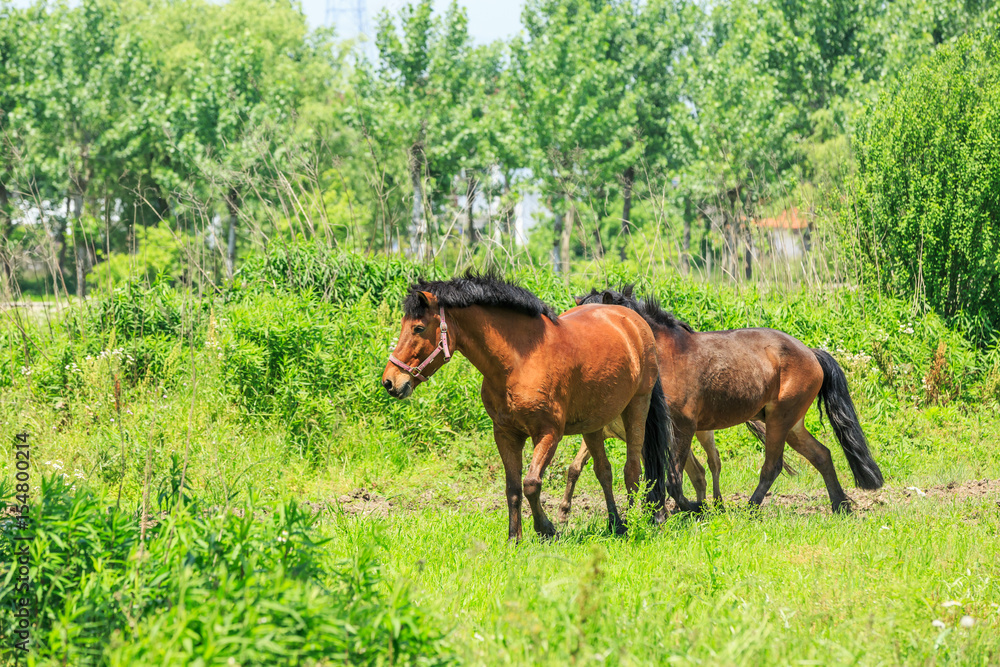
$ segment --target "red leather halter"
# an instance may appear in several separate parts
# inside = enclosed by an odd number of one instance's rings
[[[440,341],[432,353],[421,363],[415,367],[409,365],[397,358],[392,354],[390,354],[389,361],[403,370],[409,373],[419,382],[425,382],[428,378],[422,374],[423,369],[442,351],[446,362],[450,360],[451,354],[448,343],[447,333],[448,329],[443,306],[440,306]]]

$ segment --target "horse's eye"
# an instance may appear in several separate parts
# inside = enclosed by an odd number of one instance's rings
[[[415,334],[420,334],[424,332],[426,327],[422,326],[416,326],[413,330]]]

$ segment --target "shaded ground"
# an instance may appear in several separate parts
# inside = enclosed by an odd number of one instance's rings
[[[358,489],[327,502],[307,502],[314,511],[341,511],[351,515],[385,517],[392,514],[418,511],[432,507],[454,507],[469,511],[494,511],[506,507],[502,493],[486,497],[460,493],[457,488],[454,496],[427,491],[415,498],[387,497],[366,489]],[[876,491],[848,490],[848,494],[854,503],[855,510],[863,513],[894,505],[905,505],[917,502],[933,502],[975,500],[995,500],[1000,508],[1000,480],[973,480],[964,482],[953,482],[924,489],[915,487],[886,487]],[[802,515],[832,512],[825,490],[804,493],[768,494],[763,507],[782,507]],[[595,493],[580,492],[573,498],[573,515],[605,510],[603,497]],[[561,496],[543,492],[543,503],[547,512],[554,518]],[[732,506],[746,505],[749,494],[736,493],[725,497],[726,504]]]

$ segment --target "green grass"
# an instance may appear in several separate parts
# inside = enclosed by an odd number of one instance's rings
[[[567,531],[554,544],[532,538],[517,546],[506,543],[506,511],[479,513],[474,508],[438,509],[380,519],[334,519],[328,530],[337,535],[342,522],[373,524],[386,545],[389,572],[412,583],[418,600],[455,625],[450,640],[465,661],[480,664],[565,663],[570,660],[616,664],[680,663],[685,664],[995,664],[1000,656],[1000,588],[996,549],[1000,519],[994,502],[894,507],[861,517],[801,516],[789,511],[765,511],[757,518],[735,510],[701,520],[674,518],[659,531],[641,529],[627,539],[614,539],[604,534],[600,517]],[[959,627],[959,619],[967,613],[976,620],[971,630]],[[935,619],[945,622],[944,630],[931,625]],[[952,599],[961,606],[944,607]]]
[[[870,445],[891,489],[875,509],[850,517],[832,517],[819,475],[789,449],[798,477],[780,476],[772,492],[796,496],[792,503],[768,499],[759,515],[749,515],[732,495],[752,493],[762,459],[760,445],[741,427],[717,433],[729,511],[698,520],[677,517],[657,529],[633,515],[629,537],[615,540],[605,532],[605,513],[589,467],[578,490],[593,506],[578,506],[558,541],[541,543],[530,531],[521,545],[508,545],[500,463],[479,396],[480,377],[464,359],[456,359],[406,402],[391,400],[377,383],[399,323],[399,297],[416,269],[404,262],[292,254],[250,268],[224,294],[200,301],[165,284],[124,286],[51,319],[29,316],[0,330],[0,455],[12,460],[11,434],[31,432],[33,486],[52,473],[78,488],[53,492],[48,506],[75,506],[59,494],[83,494],[86,511],[50,524],[53,537],[112,517],[128,540],[106,531],[92,551],[115,555],[99,565],[69,550],[72,569],[46,574],[44,559],[64,558],[58,550],[37,554],[35,576],[82,592],[50,603],[38,631],[48,638],[37,664],[181,664],[196,657],[223,664],[339,664],[322,646],[335,644],[328,625],[345,621],[339,610],[377,620],[382,631],[352,635],[352,646],[336,645],[371,664],[449,660],[474,664],[580,663],[633,664],[999,664],[1000,652],[998,497],[970,500],[917,497],[905,502],[903,490],[1000,476],[1000,352],[975,347],[932,313],[916,312],[906,303],[847,289],[789,293],[694,283],[670,276],[644,285],[699,329],[760,325],[777,327],[833,352],[844,367]],[[161,567],[146,568],[134,537],[145,491],[152,511],[182,527],[192,545],[234,535],[204,567],[184,567],[202,548],[183,549],[154,532]],[[273,517],[292,500],[325,510],[297,525],[303,538],[295,544],[312,569],[295,575],[272,567],[273,546],[285,529]],[[569,289],[553,274],[523,273],[521,280],[560,308],[593,281],[578,277]],[[561,495],[566,467],[581,440],[567,437],[544,483],[548,498]],[[855,493],[839,446],[811,409],[806,424],[830,448],[846,491]],[[273,590],[287,611],[274,629],[257,630],[256,603]],[[339,497],[360,487],[382,499],[364,516],[337,510]],[[267,575],[230,577],[229,553],[247,554]],[[204,516],[179,511],[177,489],[185,458],[188,495]],[[395,619],[416,619],[409,652],[400,653]],[[286,655],[259,641],[263,632],[286,638],[298,653]],[[114,592],[125,585],[144,605],[125,614]],[[224,508],[260,514],[260,525],[226,521]],[[621,443],[609,443],[621,503]],[[295,623],[304,623],[315,643],[294,644]],[[0,586],[0,612],[9,607],[10,589]],[[157,596],[158,576],[173,582]],[[964,614],[975,619],[970,629],[958,625]]]

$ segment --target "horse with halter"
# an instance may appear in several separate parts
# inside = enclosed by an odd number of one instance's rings
[[[665,311],[653,297],[638,302],[629,285],[621,292],[606,290],[577,298],[578,304],[603,303],[626,307],[640,314],[652,328],[657,341],[662,385],[671,414],[675,447],[672,457],[676,475],[689,457],[692,437],[697,433],[714,431],[747,422],[757,437],[763,436],[765,459],[758,484],[749,501],[759,507],[782,468],[785,442],[810,462],[822,474],[834,512],[850,512],[850,502],[839,483],[829,450],[804,427],[804,414],[817,397],[821,419],[824,405],[835,435],[841,445],[858,488],[875,490],[883,485],[883,477],[870,452],[851,399],[843,371],[828,351],[809,348],[789,334],[772,329],[758,328],[698,333]],[[687,501],[679,484],[673,497],[681,510],[698,511],[703,503]],[[568,485],[564,505],[568,508],[573,488]]]
[[[483,376],[481,397],[494,426],[494,436],[505,471],[510,540],[522,537],[521,514],[522,492],[529,502],[536,532],[542,536],[555,536],[555,527],[545,514],[539,500],[543,476],[563,435],[582,434],[594,461],[595,470],[607,503],[610,529],[619,534],[625,529],[612,492],[612,471],[604,448],[603,429],[620,418],[626,440],[625,482],[630,504],[639,488],[640,459],[649,488],[647,501],[661,508],[668,490],[673,496],[679,483],[672,471],[669,415],[660,385],[656,345],[651,329],[642,317],[628,308],[587,305],[579,306],[559,315],[530,291],[494,276],[467,273],[465,277],[444,281],[418,281],[405,298],[401,334],[382,375],[382,384],[392,397],[406,398],[455,354],[460,351]],[[528,472],[522,483],[522,451],[528,437],[535,446]]]

